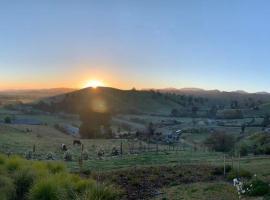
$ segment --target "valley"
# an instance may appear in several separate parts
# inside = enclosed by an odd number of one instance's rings
[[[108,182],[122,189],[122,199],[141,199],[142,197],[133,194],[141,193],[145,199],[198,199],[202,194],[205,198],[215,196],[215,199],[238,199],[237,191],[232,185],[232,173],[241,173],[246,171],[264,181],[270,181],[270,172],[268,168],[270,162],[268,136],[267,108],[268,94],[257,97],[264,100],[258,104],[256,109],[253,104],[243,104],[250,96],[238,94],[239,105],[236,109],[231,104],[237,100],[226,101],[213,99],[208,96],[204,97],[205,104],[199,103],[201,96],[192,96],[193,101],[187,99],[185,106],[176,102],[184,98],[173,93],[157,94],[152,91],[124,91],[108,88],[90,88],[62,95],[52,96],[28,102],[3,106],[0,110],[0,152],[11,157],[17,155],[33,161],[58,162],[63,162],[70,172],[104,182]],[[88,103],[90,109],[103,109],[111,113],[110,127],[111,135],[97,138],[81,138],[79,131],[72,132],[62,127],[72,127],[79,130],[83,122],[79,116]],[[229,149],[224,151],[212,149],[207,142],[212,136],[223,134],[232,136],[234,144],[227,144]],[[214,170],[218,167],[221,171],[216,178],[204,173],[205,179],[199,180],[202,175],[182,171],[194,167],[204,167]],[[117,178],[100,178],[107,174],[122,173],[126,174],[131,173],[127,186]],[[181,173],[185,175],[191,173],[189,178],[194,177],[191,181],[178,181],[178,167],[182,167]],[[265,137],[263,149],[253,149],[261,137]],[[224,165],[231,167],[229,171],[223,174]],[[151,170],[159,170],[159,176],[152,174]],[[213,106],[218,107],[214,115],[211,110]],[[229,114],[217,115],[218,112],[226,112],[230,110]],[[74,145],[74,140],[79,140],[82,145]],[[141,170],[145,170],[146,177],[140,176]],[[241,115],[235,115],[234,110],[240,111]],[[62,144],[66,145],[67,151],[62,150]],[[131,174],[135,170],[139,170],[138,174]],[[231,190],[230,197],[224,195]],[[204,186],[200,186],[201,181],[205,182]],[[246,200],[254,197],[245,196]],[[199,107],[195,113],[194,106]],[[177,113],[174,113],[173,109],[177,109]],[[176,172],[170,172],[173,168]],[[163,173],[164,178],[160,178]]]

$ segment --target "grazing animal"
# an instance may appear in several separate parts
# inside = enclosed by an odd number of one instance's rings
[[[79,145],[83,145],[82,144],[80,140],[73,140],[73,146],[77,145],[81,146]]]
[[[68,150],[66,145],[65,144],[61,144],[61,148],[63,151],[67,151]]]
[[[233,181],[233,185],[235,186],[239,184],[239,180],[236,178],[234,178]]]

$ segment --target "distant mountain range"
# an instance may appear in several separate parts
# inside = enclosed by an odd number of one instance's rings
[[[242,90],[228,91],[222,91],[217,89],[211,90],[207,90],[200,88],[178,88],[180,89],[174,88],[168,88],[156,89],[150,88],[148,89],[141,89],[144,90],[151,90],[163,92],[168,92],[177,93],[186,92],[191,93],[198,92],[196,93],[203,92],[217,92],[232,93],[249,94],[270,94],[270,93],[263,91],[259,92],[255,92],[253,93]]]
[[[8,95],[12,96],[16,95],[23,96],[28,96],[30,95],[35,96],[46,97],[53,96],[57,95],[71,92],[76,90],[77,89],[67,88],[53,88],[49,89],[34,89],[16,90],[4,90],[0,91],[0,95]]]

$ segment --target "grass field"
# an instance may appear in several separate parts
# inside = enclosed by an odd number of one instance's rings
[[[131,170],[135,168],[146,167],[171,166],[183,166],[194,165],[223,166],[223,153],[210,152],[203,148],[199,148],[195,151],[194,144],[201,144],[209,135],[208,131],[195,133],[191,132],[185,132],[182,136],[182,143],[180,143],[180,148],[173,150],[166,145],[159,145],[156,152],[156,144],[148,144],[142,141],[122,139],[82,139],[81,141],[84,145],[84,150],[88,155],[88,159],[84,161],[80,168],[79,160],[81,151],[81,147],[72,146],[74,138],[59,131],[54,128],[54,123],[79,123],[71,119],[65,119],[61,117],[52,115],[26,115],[19,113],[13,113],[7,110],[2,109],[0,112],[0,118],[4,119],[4,116],[14,114],[17,118],[29,119],[34,118],[44,122],[44,125],[31,126],[29,125],[16,125],[0,124],[0,152],[16,154],[23,156],[28,152],[32,150],[35,144],[36,150],[34,160],[46,160],[49,153],[52,153],[55,160],[63,161],[64,153],[61,149],[61,144],[66,144],[73,157],[72,161],[64,162],[69,171],[77,173],[81,170],[84,172],[99,173],[112,172],[122,170]],[[195,183],[175,185],[167,185],[159,190],[162,193],[153,199],[218,199],[238,199],[234,189],[229,182],[220,181],[212,182]],[[270,181],[270,157],[243,157],[238,161],[236,157],[233,163],[235,169],[238,169],[238,163],[241,169],[245,169],[265,180]],[[236,122],[227,119],[226,123],[234,125],[222,127],[214,125],[211,126],[207,125],[203,126],[194,125],[191,118],[178,118],[182,123],[172,128],[187,128],[188,127],[202,129],[210,127],[228,132],[237,136],[240,132],[240,127],[234,126],[235,123],[240,124],[243,122],[241,121]],[[142,127],[153,120],[156,123],[167,119],[171,120],[174,118],[154,117],[143,115],[138,121],[138,115],[131,115],[127,116],[119,116],[119,124],[127,122],[132,126],[137,127]],[[120,149],[121,141],[123,145],[123,156],[112,156],[111,154],[113,147]],[[260,130],[260,128],[252,127],[246,128],[246,136]],[[99,149],[104,149],[105,155],[101,158],[98,157],[97,153]],[[226,164],[232,165],[231,157],[227,156]],[[130,152],[131,147],[135,148],[135,152]],[[138,153],[138,148],[144,149]],[[197,123],[202,119],[196,119]],[[186,144],[183,150],[184,143]]]
[[[151,199],[154,200],[192,200],[196,199],[205,200],[238,200],[239,198],[237,193],[234,187],[226,182],[212,182],[208,183],[204,182],[202,183],[198,183],[186,184],[163,188],[161,191],[162,193],[163,194],[158,197]]]

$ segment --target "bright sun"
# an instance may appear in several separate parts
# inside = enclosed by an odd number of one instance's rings
[[[101,86],[105,86],[104,85],[101,81],[97,80],[91,80],[87,82],[85,86],[85,87],[89,87],[96,88]]]

